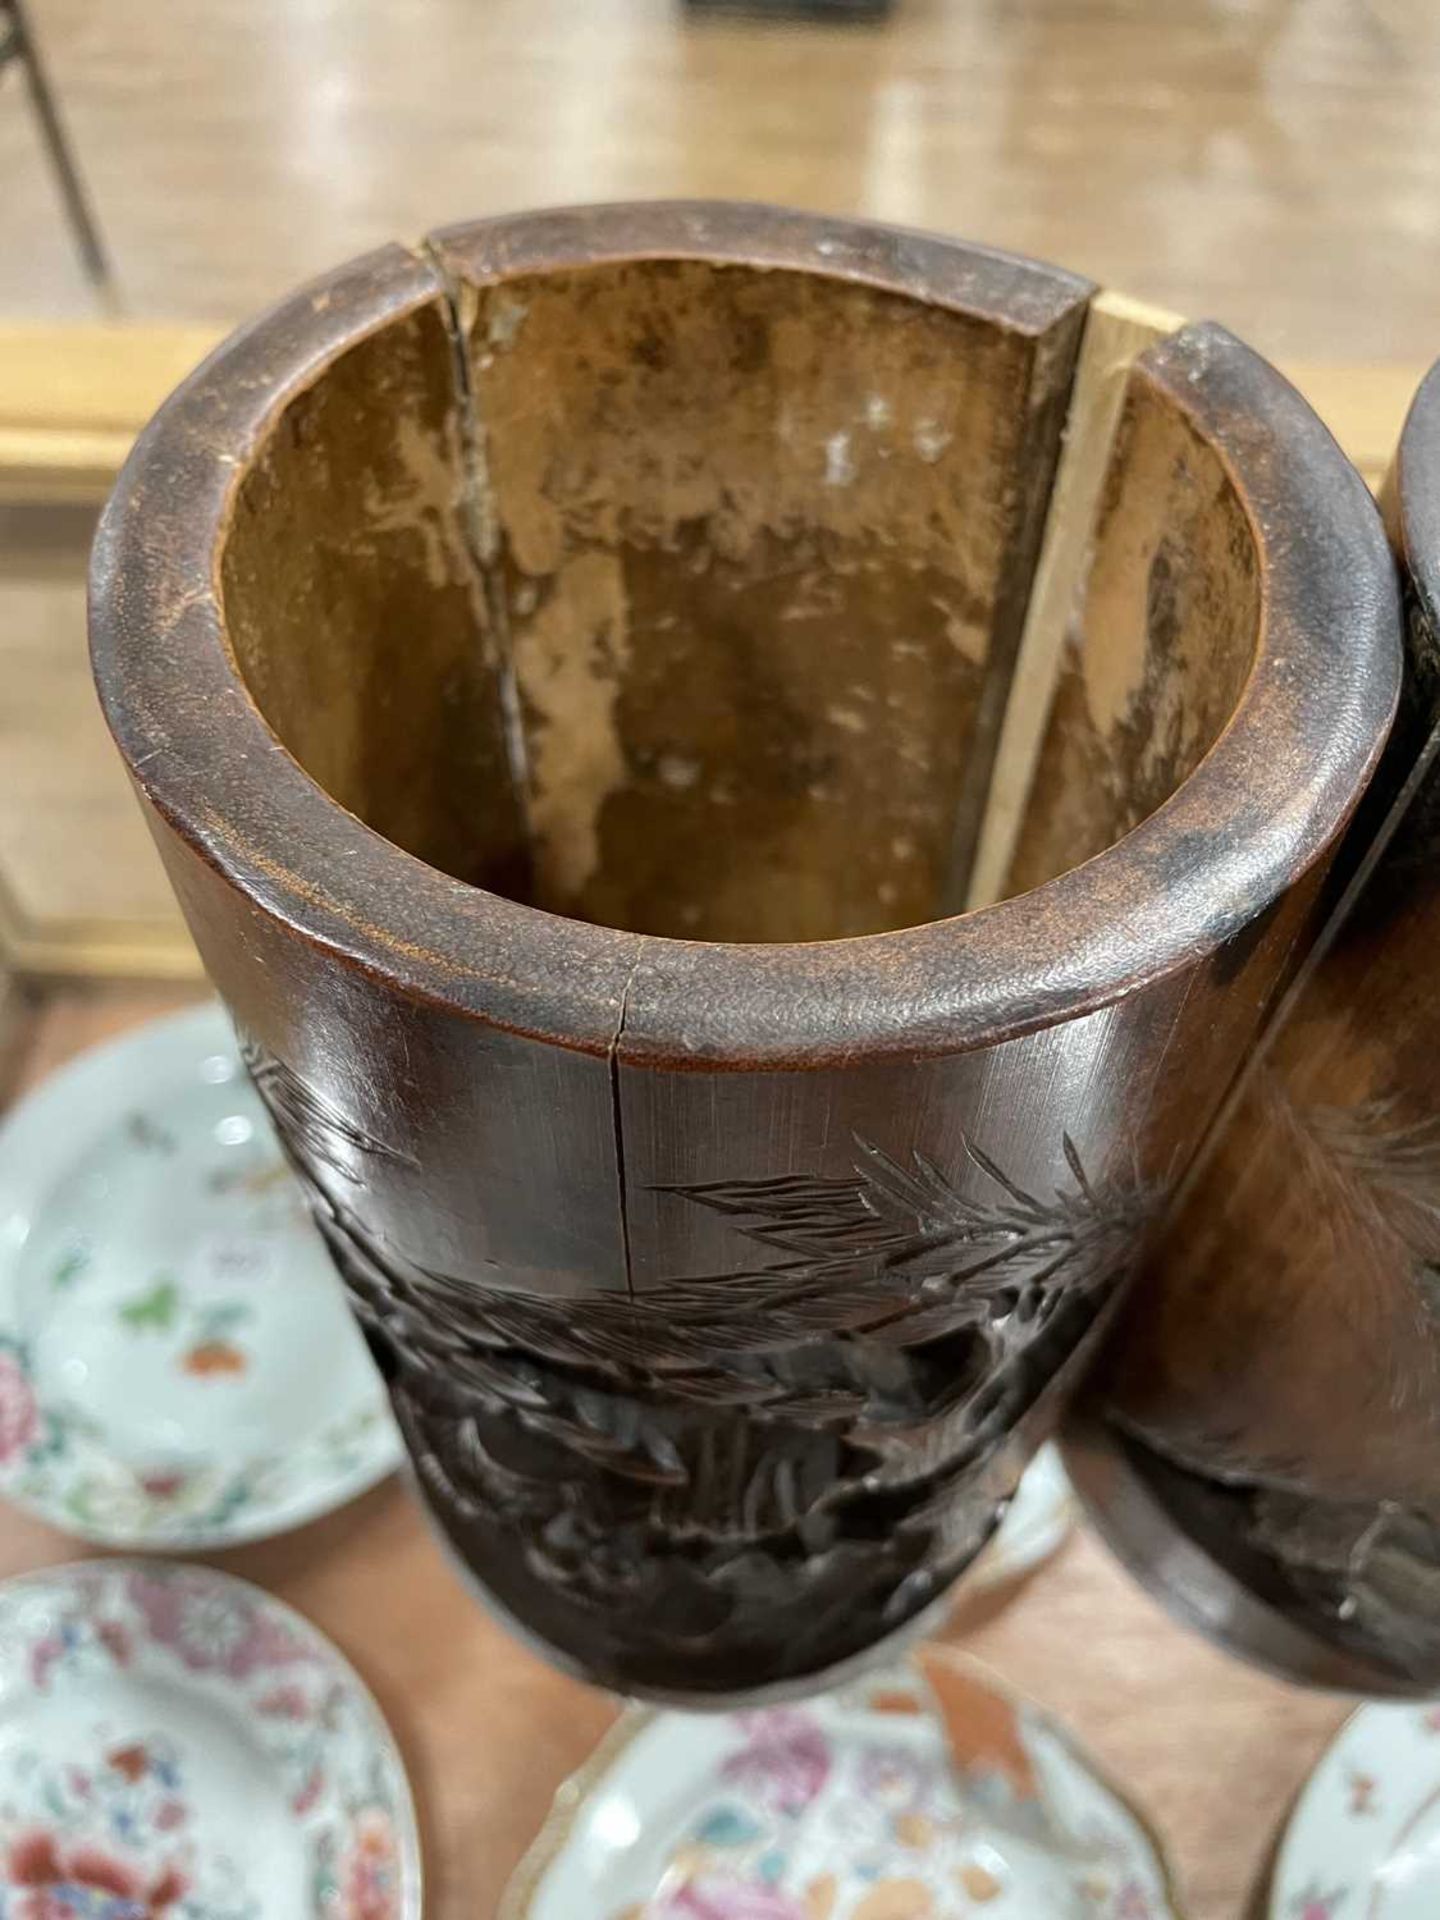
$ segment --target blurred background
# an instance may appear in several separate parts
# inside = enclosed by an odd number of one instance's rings
[[[1217,317],[1295,374],[1368,472],[1382,466],[1420,365],[1440,348],[1440,18],[1433,0],[891,0],[812,0],[810,19],[759,0],[745,14],[673,0],[13,0],[0,3],[0,87],[0,795],[0,950],[32,970],[182,972],[193,964],[93,710],[83,652],[83,568],[94,513],[136,428],[218,333],[310,275],[358,251],[464,216],[573,200],[673,194],[758,198],[930,227],[1049,258],[1188,317]],[[66,210],[66,158],[81,207]]]
[[[29,15],[95,207],[123,309],[134,316],[231,320],[346,254],[459,217],[561,201],[655,195],[738,195],[928,226],[1059,260],[1104,282],[1187,313],[1222,319],[1271,355],[1363,359],[1423,356],[1433,348],[1440,277],[1440,12],[1430,0],[895,0],[883,21],[846,24],[835,0],[810,23],[736,16],[666,0],[58,0],[29,0]],[[44,154],[14,77],[0,101],[0,312],[41,318],[93,312]]]

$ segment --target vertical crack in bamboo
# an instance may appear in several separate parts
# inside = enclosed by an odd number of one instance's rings
[[[517,813],[528,849],[532,846],[530,769],[516,665],[503,584],[497,568],[501,537],[486,453],[487,429],[480,415],[469,363],[466,295],[473,291],[451,271],[438,247],[427,237],[420,244],[418,254],[435,272],[442,286],[444,321],[450,342],[461,453],[463,525],[484,608],[486,662],[494,675],[498,695],[506,760]]]
[[[621,992],[615,1029],[609,1046],[607,1058],[610,1084],[621,1244],[626,1292],[629,1296],[634,1294],[622,1099],[621,1094],[619,1049],[629,1009],[630,994],[648,943],[644,936],[638,936],[636,951]]]

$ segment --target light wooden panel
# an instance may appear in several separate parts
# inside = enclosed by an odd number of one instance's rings
[[[220,339],[222,328],[159,323],[119,325],[0,323],[0,502],[97,502],[104,499],[137,433],[169,392]],[[1363,364],[1309,360],[1283,363],[1283,370],[1311,401],[1368,481],[1377,486],[1425,363]],[[1164,310],[1108,292],[1097,301],[1097,317],[1106,320],[1092,351],[1112,350],[1128,325],[1169,331],[1178,321]],[[1158,335],[1152,331],[1139,340],[1129,357]]]
[[[1092,301],[1076,374],[1062,453],[981,829],[967,904],[975,908],[1002,897],[1047,723],[1065,635],[1089,563],[1095,521],[1130,366],[1140,352],[1181,325],[1179,317],[1107,291]]]
[[[0,324],[0,500],[55,502],[103,500],[136,434],[172,389],[216,343],[216,328],[167,325]]]
[[[1308,361],[1282,363],[1282,369],[1310,402],[1370,486],[1377,493],[1394,450],[1411,401],[1427,368],[1422,364],[1347,365],[1340,363]],[[1440,357],[1440,327],[1437,323],[1435,349]]]

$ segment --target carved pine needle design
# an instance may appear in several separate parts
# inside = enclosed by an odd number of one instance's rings
[[[238,1035],[241,1058],[283,1137],[294,1144],[294,1152],[330,1168],[352,1182],[357,1179],[356,1167],[366,1156],[385,1158],[413,1165],[413,1160],[382,1141],[350,1119],[246,1035]]]
[[[968,1198],[918,1150],[906,1167],[873,1145],[857,1137],[857,1179],[847,1182],[792,1177],[698,1185],[670,1190],[730,1217],[748,1239],[792,1257],[800,1291],[825,1292],[850,1279],[889,1284],[916,1309],[945,1304],[963,1286],[971,1305],[985,1304],[992,1320],[1013,1316],[1018,1326],[1029,1324],[1053,1303],[1055,1279],[1083,1283],[1110,1262],[1146,1210],[1097,1199],[1068,1133],[1061,1144],[1075,1186],[1043,1201],[1016,1185],[970,1140],[962,1140],[963,1155],[990,1185],[985,1198]],[[771,1267],[762,1277],[767,1283],[786,1268]]]
[[[1398,1102],[1394,1096],[1367,1101],[1349,1109],[1315,1107],[1302,1117],[1312,1143],[1312,1157],[1321,1163],[1318,1170],[1355,1234],[1369,1245],[1361,1250],[1408,1259],[1418,1304],[1433,1327],[1440,1327],[1440,1115],[1407,1122],[1399,1117]]]
[[[1395,1095],[1346,1107],[1298,1107],[1273,1073],[1264,1091],[1269,1109],[1300,1149],[1306,1205],[1318,1205],[1349,1257],[1346,1266],[1357,1282],[1347,1293],[1352,1315],[1370,1317],[1395,1309],[1397,1285],[1406,1290],[1418,1340],[1429,1346],[1440,1333],[1440,1116],[1407,1120]],[[1241,1502],[1241,1529],[1249,1545],[1267,1555],[1306,1604],[1403,1671],[1432,1675],[1440,1653],[1440,1528],[1433,1517],[1395,1503],[1327,1499],[1267,1476],[1231,1474],[1223,1499]],[[1379,1329],[1381,1352],[1394,1333]]]

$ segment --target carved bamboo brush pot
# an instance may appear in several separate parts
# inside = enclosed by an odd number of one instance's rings
[[[1372,503],[1315,418],[1271,369],[1216,327],[1185,327],[1123,370],[1138,328],[1072,275],[937,239],[753,208],[695,205],[596,209],[481,223],[344,267],[231,340],[170,401],[139,444],[109,508],[94,560],[93,639],[101,693],[192,927],[387,1376],[432,1515],[487,1597],[561,1662],[625,1691],[706,1700],[810,1681],[917,1619],[978,1552],[1060,1402],[1150,1218],[1244,1054],[1392,714],[1398,654],[1391,568]]]
[[[1109,1343],[1072,1450],[1072,1465],[1094,1514],[1122,1558],[1183,1617],[1286,1675],[1375,1694],[1433,1696],[1440,1683],[1440,916],[1440,368],[1416,396],[1387,487],[1387,513],[1408,586],[1407,683],[1401,714],[1381,768],[1333,871],[1335,898],[1323,933],[1282,1005]]]

